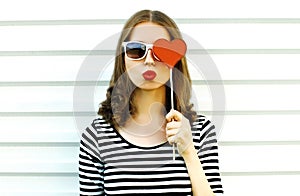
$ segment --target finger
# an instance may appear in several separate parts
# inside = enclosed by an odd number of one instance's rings
[[[180,122],[174,121],[170,121],[172,122],[168,122],[166,125],[166,129],[175,129],[181,127],[182,123]]]
[[[174,136],[170,136],[172,137],[168,137],[167,139],[170,145],[173,145],[175,142],[176,137]]]
[[[173,121],[172,120],[173,113],[173,109],[172,109],[167,113],[166,118],[166,120],[169,122]]]
[[[178,133],[179,130],[177,129],[172,129],[170,130],[166,130],[166,137],[168,138],[174,136]]]
[[[177,121],[181,121],[182,117],[182,115],[179,111],[172,109],[170,111],[166,116],[166,120],[169,122],[171,122],[173,120]]]

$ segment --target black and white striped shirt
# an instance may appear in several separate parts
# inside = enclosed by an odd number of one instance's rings
[[[174,162],[172,159],[172,146],[167,143],[151,147],[143,147],[134,145],[123,138],[112,125],[108,124],[103,118],[97,118],[85,130],[81,137],[79,163],[80,195],[165,195],[192,195],[191,182],[183,159],[178,153]],[[215,195],[222,195],[223,191],[218,164],[218,149],[215,128],[204,116],[199,115],[192,127],[193,139],[195,147],[209,183]]]

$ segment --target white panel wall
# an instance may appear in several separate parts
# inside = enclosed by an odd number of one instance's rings
[[[77,165],[79,133],[73,117],[73,97],[74,85],[78,88],[95,91],[94,97],[86,97],[80,101],[81,120],[89,123],[93,118],[99,102],[105,97],[105,91],[112,69],[112,59],[114,52],[114,44],[109,45],[92,58],[106,60],[104,73],[98,77],[100,81],[95,89],[95,78],[84,77],[77,81],[76,77],[90,51],[110,36],[120,31],[125,20],[137,10],[148,8],[161,10],[176,20],[182,32],[196,40],[206,51],[212,59],[222,78],[214,77],[208,83],[214,86],[224,85],[226,100],[225,120],[223,126],[219,127],[220,165],[225,193],[230,196],[251,195],[299,195],[298,185],[300,180],[300,160],[298,156],[300,149],[300,39],[300,14],[297,0],[261,1],[256,0],[240,1],[236,0],[222,1],[180,1],[120,1],[114,0],[107,2],[93,0],[83,1],[39,1],[35,0],[19,1],[13,0],[0,3],[0,158],[0,195],[78,195]],[[210,90],[206,83],[204,73],[199,73],[190,62],[194,90],[200,111],[209,116],[220,114],[222,108],[214,108]],[[193,46],[189,45],[190,58],[201,56]],[[97,66],[85,71],[91,73],[97,72]]]

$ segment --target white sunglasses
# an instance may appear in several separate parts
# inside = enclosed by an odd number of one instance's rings
[[[153,44],[149,44],[137,41],[129,41],[127,42],[123,42],[122,45],[124,47],[124,51],[126,55],[126,57],[130,59],[131,60],[140,60],[144,58],[147,54],[148,50],[153,48]],[[161,60],[155,55],[155,54],[152,49],[152,53],[155,59],[159,61]]]

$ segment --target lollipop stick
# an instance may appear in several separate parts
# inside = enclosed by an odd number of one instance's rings
[[[172,69],[170,69],[170,79],[171,93],[171,108],[174,109],[174,105],[173,90],[173,80],[172,73]],[[175,145],[173,142],[173,161],[175,161]]]
[[[173,80],[172,73],[172,69],[170,69],[170,79],[171,93],[171,108],[174,109],[174,105],[173,90]]]

